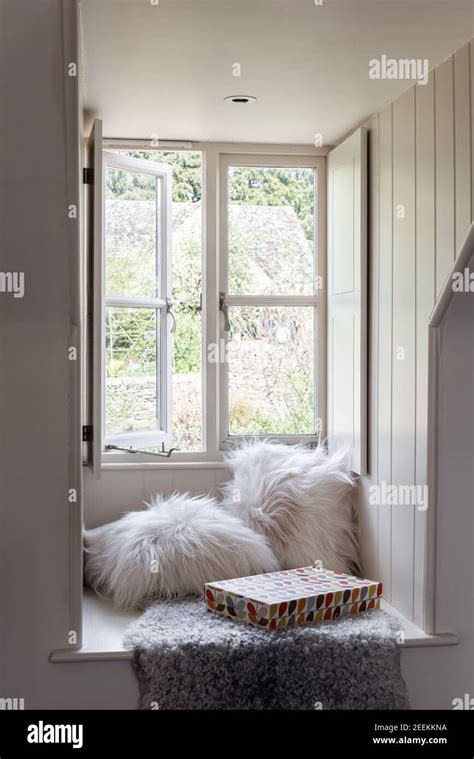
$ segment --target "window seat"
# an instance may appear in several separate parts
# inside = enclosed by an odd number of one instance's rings
[[[131,660],[133,651],[124,647],[122,641],[124,633],[129,624],[141,614],[136,611],[126,611],[115,608],[109,600],[100,597],[90,590],[85,588],[83,606],[83,646],[79,649],[66,649],[53,651],[50,656],[50,661],[59,662]],[[404,647],[419,647],[455,645],[460,641],[454,633],[448,633],[429,635],[403,616],[387,602],[382,601],[382,608],[400,620],[400,630],[404,632],[405,638]]]

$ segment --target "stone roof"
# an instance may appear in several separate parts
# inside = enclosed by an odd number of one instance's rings
[[[251,269],[251,281],[280,285],[273,291],[278,293],[280,288],[294,286],[297,294],[305,284],[312,281],[313,274],[311,248],[292,206],[263,206],[230,204],[229,235],[231,255],[238,255],[240,250],[245,258],[245,265]],[[148,248],[153,242],[154,205],[152,201],[116,200],[107,200],[107,234],[110,248],[118,248],[126,245],[128,250]],[[173,203],[173,234],[200,234],[201,222],[201,203]],[[124,240],[124,227],[127,235]]]

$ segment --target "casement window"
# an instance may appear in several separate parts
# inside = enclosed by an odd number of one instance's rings
[[[89,165],[95,167],[89,218],[93,263],[88,290],[94,292],[90,358],[89,415],[93,428],[93,461],[97,475],[103,462],[164,461],[147,455],[177,449],[172,458],[177,461],[215,461],[222,449],[245,436],[273,437],[283,441],[316,443],[325,430],[325,159],[313,154],[227,153],[213,146],[195,146],[183,151],[139,149],[108,141],[104,151],[97,121],[88,147]]]
[[[322,430],[322,377],[324,370],[324,336],[319,328],[324,320],[324,280],[319,270],[321,259],[318,236],[321,183],[318,160],[306,157],[246,155],[221,155],[220,165],[220,304],[225,316],[226,355],[221,364],[221,391],[220,406],[221,440],[228,442],[246,436],[277,436],[290,442],[315,441]]]
[[[104,376],[104,412],[103,435],[105,445],[141,448],[151,448],[171,441],[171,421],[172,409],[171,386],[172,332],[168,318],[173,319],[171,299],[171,221],[172,173],[168,166],[104,151],[104,278],[103,282]],[[124,187],[133,189],[133,200],[128,200]]]

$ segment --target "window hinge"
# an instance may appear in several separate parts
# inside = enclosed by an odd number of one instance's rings
[[[82,441],[85,442],[92,442],[93,440],[93,426],[91,425],[84,425],[82,428]]]
[[[83,168],[83,183],[86,184],[93,184],[94,180],[94,169],[92,168]]]

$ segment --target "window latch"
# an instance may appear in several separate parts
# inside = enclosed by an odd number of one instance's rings
[[[120,447],[116,445],[109,444],[105,445],[105,450],[112,450],[124,452],[134,454],[143,454],[158,457],[166,458],[170,458],[171,454],[175,451],[180,450],[177,448],[172,448],[165,452],[164,442],[161,448],[161,452],[157,452],[145,450],[141,449]]]
[[[172,320],[172,326],[170,332],[174,334],[176,327],[176,319],[174,314],[172,310],[172,303],[169,298],[166,298],[166,313],[171,316]]]
[[[219,295],[220,296],[219,301],[219,310],[223,313],[224,317],[224,328],[225,332],[230,332],[230,324],[228,312],[228,307],[226,301],[226,297],[225,292],[220,292]]]

